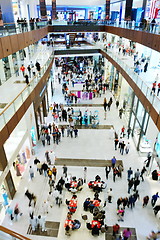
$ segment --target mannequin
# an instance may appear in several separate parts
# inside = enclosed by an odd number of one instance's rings
[[[27,145],[26,148],[26,153],[27,159],[30,159],[30,151]]]

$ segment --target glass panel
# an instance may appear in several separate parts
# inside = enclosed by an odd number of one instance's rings
[[[11,119],[15,112],[14,106],[15,105],[11,104],[8,109],[5,110],[4,115],[6,122],[6,123]]]
[[[146,95],[147,93],[147,89],[148,89],[147,85],[143,82],[142,86],[141,87],[142,92]]]
[[[0,116],[0,130],[3,128],[6,123],[4,118],[4,114],[3,114],[1,115]]]
[[[17,111],[19,109],[23,102],[22,100],[22,96],[20,95],[14,102],[15,110]]]

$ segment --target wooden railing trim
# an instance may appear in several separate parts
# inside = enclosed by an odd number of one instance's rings
[[[24,236],[9,229],[3,226],[0,226],[0,231],[1,231],[8,234],[21,240],[31,240],[31,239]]]

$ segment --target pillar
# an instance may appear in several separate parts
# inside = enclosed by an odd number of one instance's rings
[[[46,117],[47,117],[47,112],[46,103],[45,94],[42,100],[43,116]]]
[[[45,0],[39,0],[40,6],[41,19],[43,20],[47,20],[47,13],[46,8],[46,4]]]
[[[131,21],[132,12],[133,0],[126,0],[125,13],[125,20],[127,21]]]
[[[145,16],[146,8],[147,0],[143,0],[142,7],[141,21]]]
[[[4,181],[5,187],[7,191],[7,195],[8,194],[10,199],[13,199],[14,196],[16,191],[13,181],[10,171],[9,171]],[[4,171],[8,164],[8,163],[5,151],[3,146],[1,146],[0,149],[0,154],[1,158],[0,163],[0,171]]]
[[[11,175],[11,172],[9,171],[4,181],[6,189],[10,199],[14,199],[13,198],[16,192],[15,186]]]
[[[12,55],[9,55],[8,58],[10,69],[11,74],[12,76],[15,72],[14,66],[13,62]]]
[[[56,0],[52,0],[52,20],[53,20],[57,19],[56,8]]]
[[[0,85],[4,83],[6,80],[5,72],[4,71],[4,61],[3,63],[2,59],[0,59]]]
[[[5,23],[14,23],[14,18],[12,4],[12,0],[2,0],[4,1],[0,1],[1,8],[3,21]]]
[[[110,0],[106,0],[106,20],[109,20],[110,18]]]

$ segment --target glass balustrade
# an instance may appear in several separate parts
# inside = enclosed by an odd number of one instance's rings
[[[29,86],[26,86],[20,94],[13,100],[11,104],[2,111],[2,113],[0,113],[0,130],[5,126],[7,122],[11,119],[16,112],[25,101],[34,89],[35,87],[41,79],[42,75],[43,76],[46,70],[49,66],[54,56],[54,53],[51,54],[51,55],[44,65],[41,69],[39,73],[30,81]],[[44,70],[45,68],[45,71]]]
[[[123,61],[114,53],[109,50],[109,51],[106,52],[109,56],[119,64],[126,72],[130,77],[136,84],[141,90],[146,97],[153,106],[158,113],[159,113],[160,107],[160,98],[156,96],[143,80],[143,78],[142,80],[138,74],[134,72],[134,68],[133,70]]]

